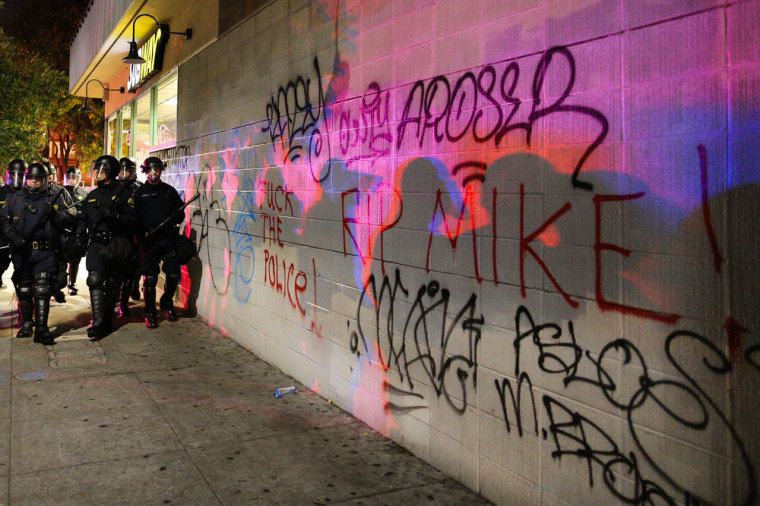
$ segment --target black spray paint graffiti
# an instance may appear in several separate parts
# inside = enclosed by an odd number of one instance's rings
[[[760,372],[760,344],[749,346],[745,352],[746,361],[756,369]]]
[[[597,355],[577,345],[573,323],[569,321],[566,333],[555,323],[537,324],[526,307],[520,307],[515,315],[516,337],[513,342],[515,353],[515,375],[519,380],[515,391],[508,380],[495,380],[496,391],[500,399],[508,433],[512,420],[516,424],[519,436],[523,435],[523,416],[532,415],[534,432],[538,433],[536,405],[531,381],[520,362],[526,344],[536,347],[538,368],[547,375],[560,375],[566,388],[575,382],[595,386],[613,408],[620,411],[628,423],[628,430],[636,446],[637,453],[624,454],[616,442],[601,426],[551,395],[543,395],[542,400],[549,426],[541,431],[544,439],[552,438],[555,446],[552,456],[556,458],[571,457],[587,461],[590,487],[594,485],[594,466],[600,467],[603,483],[619,500],[632,504],[653,504],[656,500],[671,504],[697,504],[714,499],[701,497],[678,475],[676,469],[667,469],[661,455],[648,446],[643,437],[641,410],[658,410],[662,416],[657,417],[678,424],[681,437],[691,431],[720,430],[725,432],[739,455],[745,476],[742,504],[753,504],[757,496],[757,485],[754,467],[741,439],[721,408],[696,378],[705,373],[720,376],[729,374],[732,367],[727,357],[711,341],[693,332],[674,331],[665,339],[664,350],[666,359],[680,375],[680,380],[658,379],[650,373],[643,355],[633,343],[624,339],[617,339],[607,344]],[[635,378],[635,382],[626,388],[616,383],[604,364],[618,361],[631,372],[620,377]],[[653,468],[670,488],[683,496],[676,498],[662,486],[642,475],[641,457]],[[677,357],[678,346],[705,350],[702,361],[685,364]],[[532,414],[524,409],[523,396],[532,402]],[[633,490],[625,488],[621,475],[633,482]],[[747,349],[747,361],[756,350]],[[679,403],[668,402],[673,396],[680,399]],[[580,373],[582,368],[589,370],[594,374]],[[707,371],[695,371],[697,366],[703,367]]]
[[[479,72],[468,71],[459,77],[453,85],[447,76],[440,75],[427,82],[420,80],[413,85],[409,93],[397,128],[396,145],[401,148],[407,128],[410,124],[416,125],[415,137],[422,147],[429,129],[437,143],[442,141],[457,142],[468,137],[477,144],[493,141],[496,148],[511,131],[524,131],[526,144],[530,147],[536,122],[542,118],[555,114],[572,114],[590,119],[599,125],[599,133],[580,157],[573,170],[572,183],[575,188],[593,190],[593,184],[578,180],[579,173],[590,156],[606,137],[609,129],[608,121],[601,112],[591,107],[565,104],[575,85],[575,61],[570,51],[564,47],[553,47],[544,53],[534,72],[530,102],[531,109],[526,121],[513,122],[523,102],[515,93],[520,74],[520,66],[514,60],[505,66],[499,77],[497,70],[491,65],[481,68]],[[551,70],[557,73],[562,60],[566,64],[567,80],[564,89],[558,98],[546,101],[544,85]]]
[[[289,81],[284,87],[280,86],[276,94],[272,96],[266,107],[267,125],[262,131],[268,131],[274,149],[284,151],[286,161],[292,163],[300,163],[305,160],[315,181],[322,182],[329,176],[330,164],[325,162],[331,158],[330,133],[325,120],[327,110],[318,59],[315,55],[314,61],[315,79],[315,90],[312,89],[312,78],[299,76],[294,80]]]
[[[230,274],[230,256],[232,240],[230,230],[226,221],[227,209],[217,200],[210,200],[206,189],[210,177],[208,167],[197,176],[195,192],[201,195],[198,208],[193,211],[191,218],[192,228],[200,231],[196,237],[198,252],[204,262],[209,268],[212,286],[219,295],[225,295],[228,289]],[[219,263],[221,259],[223,273],[219,273]],[[221,254],[213,249],[222,250]]]
[[[187,172],[191,153],[190,147],[186,145],[179,145],[174,147],[164,149],[150,153],[150,155],[158,157],[163,161],[167,163],[167,171],[173,175],[184,174]]]
[[[362,96],[360,110],[355,113],[348,107],[343,107],[339,104],[334,107],[339,118],[339,135],[341,155],[345,160],[347,166],[355,162],[365,158],[372,160],[389,155],[393,142],[393,138],[389,120],[390,91],[383,91],[378,83],[373,81]]]
[[[469,139],[476,143],[493,142],[497,148],[510,132],[521,131],[525,137],[525,144],[530,147],[536,126],[540,119],[557,114],[572,115],[588,119],[598,125],[599,132],[582,154],[573,168],[572,183],[577,189],[592,190],[592,183],[579,180],[579,174],[591,155],[605,139],[609,130],[608,120],[600,111],[588,106],[566,104],[575,86],[576,69],[574,57],[566,47],[553,47],[543,54],[534,71],[530,99],[530,111],[524,120],[518,121],[516,116],[524,101],[515,95],[520,75],[520,65],[515,61],[510,62],[499,72],[492,64],[463,74],[453,84],[447,76],[439,75],[428,81],[419,80],[411,88],[405,102],[401,118],[395,130],[396,149],[401,149],[409,125],[416,125],[414,136],[419,146],[423,146],[429,130],[436,143],[446,141],[454,143]],[[326,104],[317,57],[313,61],[316,85],[312,86],[312,78],[299,76],[279,88],[266,106],[267,126],[262,130],[268,132],[274,149],[284,152],[286,162],[295,163],[305,160],[315,181],[324,181],[330,173],[331,146],[328,116],[333,108],[337,115],[340,149],[348,164],[364,158],[373,160],[388,155],[395,138],[389,123],[389,91],[381,89],[377,82],[371,82],[363,95],[358,111],[352,112],[349,104]],[[566,74],[565,88],[557,98],[546,99],[545,80],[556,81]]]
[[[454,314],[450,312],[450,292],[434,280],[420,286],[406,316],[402,332],[398,336],[394,330],[394,319],[398,305],[407,303],[409,292],[402,284],[400,272],[397,268],[393,281],[384,275],[379,292],[374,275],[371,276],[359,300],[357,311],[357,330],[351,333],[351,350],[357,354],[362,346],[365,354],[375,353],[363,329],[362,310],[367,299],[373,312],[369,325],[375,329],[375,343],[380,350],[379,357],[372,357],[383,362],[384,366],[396,372],[405,388],[394,387],[395,393],[419,397],[414,391],[415,385],[410,369],[417,365],[421,366],[438,396],[443,395],[453,410],[461,414],[466,410],[468,389],[477,390],[478,349],[484,317],[475,317],[477,295],[472,294],[464,305]],[[453,348],[467,350],[458,354],[451,352]],[[414,343],[413,349],[406,343]],[[455,334],[460,329],[462,334]]]

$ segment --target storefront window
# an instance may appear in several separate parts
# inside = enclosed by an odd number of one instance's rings
[[[137,113],[136,114],[135,137],[135,158],[138,165],[147,157],[150,150],[151,143],[150,134],[150,103],[151,93],[149,91],[136,100]]]
[[[109,119],[107,123],[107,127],[106,154],[115,155],[116,151],[117,125],[117,119],[115,115]]]
[[[176,143],[177,121],[177,73],[175,72],[158,85],[157,96],[157,105],[156,118],[157,122],[156,141],[154,148],[159,148],[169,147]]]
[[[122,114],[121,144],[121,156],[129,156],[130,151],[131,139],[131,120],[130,107],[128,106],[123,109]]]
[[[172,147],[176,144],[177,130],[177,72],[174,71],[153,87],[144,90],[137,99],[125,105],[107,121],[106,153],[118,157],[133,157],[138,166],[154,151]]]

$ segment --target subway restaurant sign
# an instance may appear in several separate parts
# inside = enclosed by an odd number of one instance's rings
[[[169,26],[162,24],[159,29],[143,46],[139,48],[138,53],[146,62],[142,64],[131,64],[128,85],[128,91],[134,92],[157,73],[162,70],[165,49],[169,36]]]

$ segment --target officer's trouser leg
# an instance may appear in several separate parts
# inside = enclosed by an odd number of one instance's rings
[[[157,276],[150,276],[146,275],[143,280],[143,293],[145,304],[145,323],[148,328],[155,328],[158,326],[156,310],[155,304],[156,300],[156,294]]]
[[[78,260],[68,264],[68,290],[70,295],[76,295],[78,292],[77,282],[76,284],[78,274],[79,266],[80,261]]]
[[[121,285],[120,289],[119,302],[119,315],[122,317],[130,317],[129,301],[132,288],[132,279],[126,279]]]
[[[121,279],[118,277],[108,277],[106,282],[105,291],[105,314],[104,314],[106,322],[109,326],[112,326],[114,318],[114,312],[115,306],[119,300],[119,291],[121,284]]]
[[[35,276],[34,291],[35,319],[36,328],[33,341],[45,345],[54,345],[54,340],[47,324],[50,304],[50,297],[54,294],[55,276],[47,272],[41,272]]]
[[[177,314],[173,304],[173,298],[180,280],[180,276],[178,276],[174,273],[166,273],[166,279],[164,287],[164,292],[160,300],[160,306],[162,310],[166,311],[166,316],[169,321],[177,321]]]
[[[67,276],[65,271],[66,269],[66,263],[62,261],[58,262],[57,270],[58,274],[55,278],[51,287],[51,295],[55,298],[56,302],[61,303],[67,302],[66,301],[65,295],[62,290],[66,285],[66,280]]]
[[[7,248],[0,250],[0,285],[4,284],[3,283],[1,278],[10,265],[11,261],[10,253],[9,252],[9,248],[5,247]]]

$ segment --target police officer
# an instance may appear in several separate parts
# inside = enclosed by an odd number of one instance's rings
[[[159,269],[163,270],[165,277],[164,292],[160,300],[160,307],[169,321],[177,321],[177,314],[173,304],[173,298],[181,277],[180,265],[176,255],[176,249],[178,234],[178,225],[184,221],[184,215],[178,211],[184,203],[175,189],[161,180],[161,176],[166,164],[156,157],[148,157],[141,166],[141,170],[148,175],[147,181],[134,192],[134,204],[142,226],[146,234],[140,245],[140,264],[139,271],[143,276],[143,292],[145,304],[145,323],[148,328],[154,328],[158,326],[155,303]]]
[[[57,170],[55,166],[51,162],[43,160],[43,161],[38,162],[44,165],[47,170],[48,174],[48,183],[49,183],[48,187],[50,190],[54,189],[57,184]]]
[[[82,258],[86,252],[84,243],[73,236],[68,236],[64,250],[66,259],[68,264],[68,291],[70,295],[77,295],[78,289],[76,281],[78,275],[79,267]],[[68,167],[64,176],[64,187],[75,204],[84,201],[88,194],[80,185],[81,181],[81,170],[77,167]]]
[[[47,325],[50,300],[54,287],[57,263],[54,253],[58,236],[55,231],[71,225],[74,215],[70,209],[65,209],[60,203],[60,194],[52,195],[47,190],[48,176],[46,168],[41,163],[32,163],[25,172],[26,188],[10,194],[0,213],[4,233],[11,245],[14,269],[13,279],[19,301],[20,319],[21,327],[16,337],[30,337],[34,325],[34,341],[47,345],[55,344]],[[31,319],[34,311],[34,323]]]
[[[140,281],[142,277],[136,268],[136,272],[131,282],[131,298],[134,300],[140,300],[141,295],[140,288]],[[143,184],[143,183],[137,179],[137,171],[135,170],[131,176],[131,183],[133,188],[133,192]],[[139,243],[139,237],[138,240]]]
[[[130,258],[134,256],[134,248],[131,241],[137,221],[134,209],[128,201],[130,196],[127,190],[116,182],[120,167],[117,159],[109,155],[103,155],[95,161],[93,168],[98,186],[89,193],[83,206],[81,217],[77,229],[78,237],[87,230],[90,242],[86,256],[86,266],[88,270],[87,284],[90,292],[92,315],[92,325],[88,330],[88,336],[94,340],[100,340],[113,330],[114,306],[118,297],[118,290],[125,275]]]
[[[24,175],[27,168],[27,163],[20,159],[14,159],[9,164],[6,173],[6,184],[0,188],[0,209],[4,206],[9,195],[22,189],[24,182]],[[11,259],[10,245],[3,233],[0,233],[0,287],[2,283],[1,277],[10,265]]]
[[[130,296],[137,290],[135,285],[139,285],[138,264],[131,261],[127,267],[127,272],[120,288],[119,309],[120,316],[125,317],[130,316],[129,302]],[[120,185],[131,195],[142,184],[136,180],[136,165],[133,159],[128,157],[124,157],[119,160],[120,169],[117,178]],[[135,248],[137,245],[137,237],[135,234],[132,238]]]
[[[74,231],[70,229],[58,230],[59,240],[55,243],[62,249],[56,252],[56,257],[58,261],[56,282],[54,286],[53,296],[57,303],[62,303],[66,302],[65,294],[62,290],[66,285],[66,274],[67,260],[63,249],[67,249],[67,239]],[[57,181],[57,168],[49,161],[44,160],[37,163],[44,165],[48,175],[48,180],[47,191],[54,195],[58,194],[62,188]],[[71,207],[74,202],[68,192],[65,191],[60,194],[60,199],[64,206],[71,208],[74,213],[78,215],[78,210]]]

